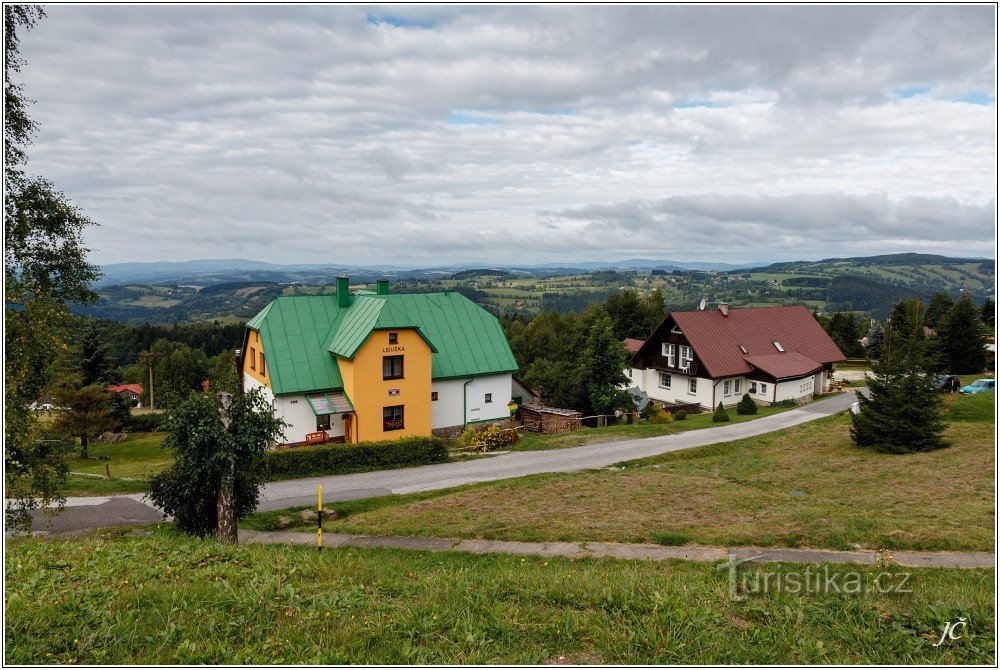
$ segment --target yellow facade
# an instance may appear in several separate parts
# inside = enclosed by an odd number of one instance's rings
[[[351,427],[351,435],[346,436],[348,442],[380,440],[431,434],[431,349],[415,329],[374,330],[352,360],[337,358],[346,393],[354,405],[356,416]],[[383,380],[383,359],[387,356],[403,356],[403,378]],[[403,429],[383,430],[384,408],[403,406]],[[397,343],[390,343],[390,333],[397,334]]]
[[[270,387],[270,381],[267,372],[267,363],[259,333],[255,330],[250,328],[243,359],[243,372],[268,387]]]

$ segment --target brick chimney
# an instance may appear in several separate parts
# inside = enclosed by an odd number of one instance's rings
[[[728,316],[729,308],[728,303],[723,302],[718,304],[718,308],[721,313],[724,317]]]

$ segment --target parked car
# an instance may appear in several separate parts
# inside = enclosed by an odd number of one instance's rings
[[[995,379],[980,379],[960,389],[960,393],[965,394],[973,394],[988,391],[995,391]]]
[[[961,383],[958,377],[954,375],[938,375],[935,381],[935,389],[941,392],[953,392],[958,391],[961,387]]]

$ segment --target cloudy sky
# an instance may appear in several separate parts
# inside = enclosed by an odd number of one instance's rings
[[[98,263],[240,257],[268,261],[349,263],[546,262],[648,258],[749,262],[907,251],[993,257],[997,164],[994,6],[782,7],[347,7],[49,6],[47,18],[23,37],[24,82],[39,128],[28,168],[50,178],[100,225],[86,235]]]

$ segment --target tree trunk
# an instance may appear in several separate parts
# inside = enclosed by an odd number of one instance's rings
[[[88,437],[85,433],[80,436],[81,440],[81,448],[80,457],[83,459],[89,459],[88,444]]]
[[[219,542],[225,544],[238,544],[238,532],[235,511],[232,479],[231,477],[226,481],[221,482],[217,496],[217,534]]]

